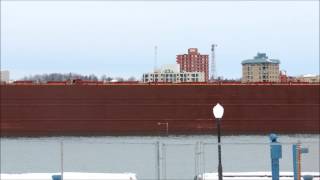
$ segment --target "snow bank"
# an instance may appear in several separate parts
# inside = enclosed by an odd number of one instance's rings
[[[272,180],[272,176],[271,172],[226,172],[224,173],[223,174],[223,179],[226,180]],[[197,176],[197,180],[218,180],[218,173],[205,173]],[[280,180],[292,180],[293,178],[293,172],[281,172],[280,175]],[[314,177],[313,180],[320,180],[319,175],[320,177],[320,173],[318,172],[302,172],[302,176],[305,175],[311,175]]]
[[[137,180],[135,174],[131,173],[87,173],[69,172],[65,172],[64,175],[64,180]],[[21,174],[1,174],[0,177],[1,180],[52,180],[52,175],[60,175],[60,173],[25,173]]]

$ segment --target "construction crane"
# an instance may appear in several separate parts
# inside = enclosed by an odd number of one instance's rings
[[[217,44],[212,44],[211,47],[211,74],[210,81],[215,81],[217,78],[216,66],[215,55],[215,47],[217,47]]]
[[[157,70],[157,51],[158,47],[156,45],[154,48],[154,72],[158,71]]]

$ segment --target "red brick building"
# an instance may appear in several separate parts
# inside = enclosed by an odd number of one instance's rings
[[[180,66],[180,71],[191,72],[204,72],[205,74],[205,81],[207,82],[209,78],[209,66],[208,68],[209,62],[209,55],[203,55],[199,53],[197,48],[189,48],[188,50],[188,54],[185,54],[177,55],[176,60],[177,62]]]
[[[280,80],[280,82],[283,83],[287,83],[288,81],[288,77],[286,73],[287,72],[280,71],[280,76],[279,74]]]

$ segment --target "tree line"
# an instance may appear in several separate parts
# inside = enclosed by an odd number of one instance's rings
[[[137,81],[135,77],[131,77],[127,79],[120,77],[110,77],[106,75],[101,75],[103,76],[99,77],[93,74],[85,75],[83,75],[75,73],[50,73],[48,74],[39,74],[26,76],[20,79],[20,80],[27,81],[32,81],[40,83],[44,83],[50,81],[65,81],[77,79],[93,81],[100,81],[109,82],[113,80],[115,80],[119,82],[126,81]]]

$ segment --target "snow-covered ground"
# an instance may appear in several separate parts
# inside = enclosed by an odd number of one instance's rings
[[[136,178],[136,174],[132,173],[87,173],[69,172],[65,172],[63,176],[64,176],[63,180],[137,180]],[[3,180],[52,180],[52,175],[60,175],[60,173],[25,173],[21,174],[1,174],[0,179]]]
[[[272,180],[271,173],[272,172],[226,172],[224,173],[223,174],[223,179],[226,180]],[[218,173],[205,173],[197,176],[197,180],[218,180]],[[291,172],[281,172],[280,175],[280,180],[293,180],[293,173]],[[303,172],[302,175],[311,175],[314,177],[313,180],[320,180],[319,175],[320,177],[320,173],[318,172]]]

